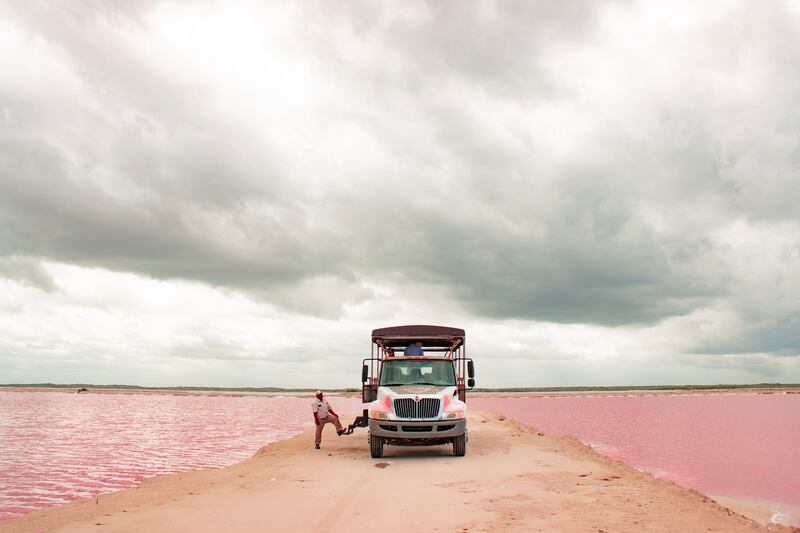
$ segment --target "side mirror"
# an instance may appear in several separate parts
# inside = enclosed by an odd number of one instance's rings
[[[362,383],[364,383],[367,381],[369,368],[368,369],[368,365],[363,365],[362,369],[361,378]]]
[[[468,384],[468,388],[470,389],[474,388],[475,384],[475,379],[473,378],[469,378],[467,384]]]
[[[362,403],[369,403],[375,401],[377,398],[377,386],[363,385],[362,388]]]
[[[475,371],[474,370],[474,364],[472,360],[467,361],[467,365],[468,377],[470,378],[474,378]]]

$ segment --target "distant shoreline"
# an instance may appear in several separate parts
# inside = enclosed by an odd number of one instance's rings
[[[784,392],[800,394],[800,384],[766,383],[752,384],[667,385],[637,386],[603,386],[591,387],[587,386],[567,387],[517,387],[477,388],[472,390],[469,394],[488,395],[560,395],[623,394],[687,394],[748,392],[749,393],[775,393]],[[154,387],[131,385],[63,384],[45,383],[36,384],[0,384],[0,390],[24,392],[85,392],[115,394],[164,394],[187,395],[227,395],[231,396],[254,395],[307,395],[317,389],[268,387],[198,387],[194,386]],[[361,389],[349,388],[321,389],[328,394],[349,395],[358,395]]]

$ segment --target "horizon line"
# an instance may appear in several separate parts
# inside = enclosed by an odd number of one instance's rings
[[[470,392],[537,392],[641,390],[700,390],[766,388],[800,388],[800,383],[763,382],[755,383],[680,384],[646,385],[539,386],[518,386],[476,387]],[[326,388],[310,387],[278,387],[272,386],[250,387],[235,387],[191,385],[171,386],[156,386],[117,384],[64,383],[41,382],[43,383],[0,383],[1,388],[90,388],[110,390],[116,389],[127,390],[182,391],[220,391],[243,392],[309,392],[317,390],[332,392],[356,392],[361,389],[357,387],[330,387]]]

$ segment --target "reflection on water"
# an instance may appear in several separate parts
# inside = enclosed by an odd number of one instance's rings
[[[615,395],[611,396],[508,398],[472,398],[469,406],[502,414],[551,434],[576,436],[605,454],[702,492],[761,501],[775,502],[778,509],[785,509],[785,519],[794,524],[800,522],[800,439],[800,394],[765,394]]]
[[[144,478],[192,469],[227,466],[249,457],[265,444],[295,435],[313,424],[310,408],[311,398],[241,396],[237,397],[204,396],[92,394],[0,392],[0,520],[17,516],[35,509],[135,486]],[[339,413],[358,411],[361,406],[360,399],[331,397],[330,402]]]

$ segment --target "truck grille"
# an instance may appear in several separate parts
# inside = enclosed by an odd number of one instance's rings
[[[394,410],[398,418],[418,419],[431,418],[435,418],[439,415],[440,399],[436,398],[423,398],[418,401],[409,398],[394,399]]]

